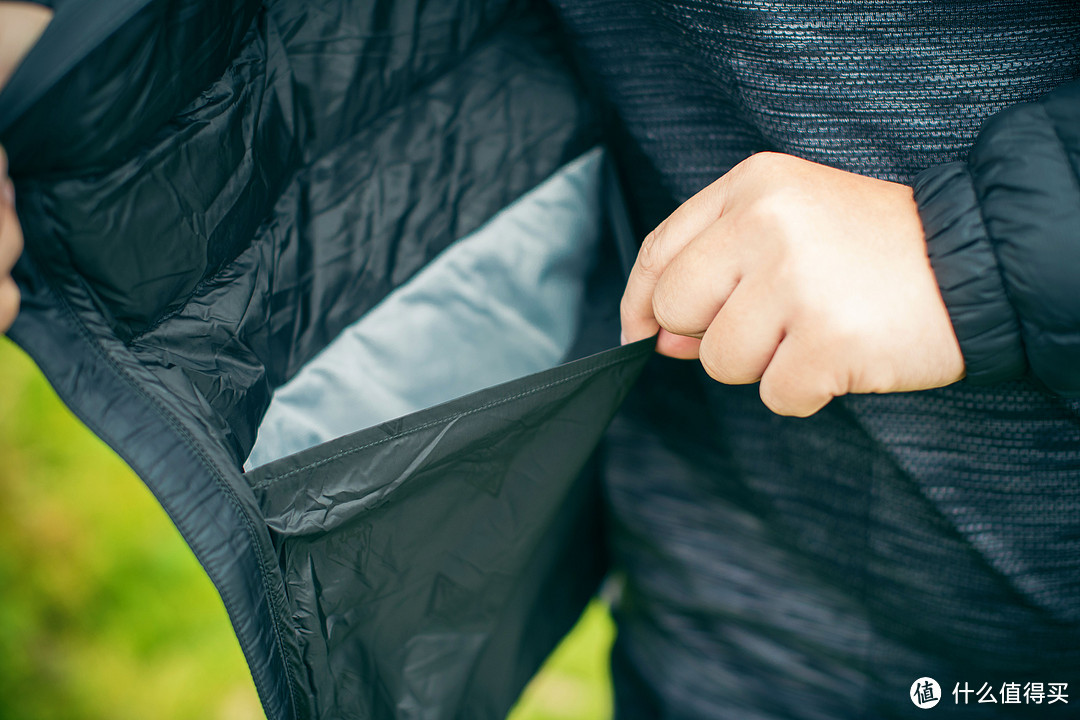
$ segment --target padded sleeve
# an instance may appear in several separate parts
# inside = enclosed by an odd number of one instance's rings
[[[1052,390],[1066,396],[1080,396],[1080,81],[1058,88],[1036,102],[1013,105],[990,119],[982,129],[966,160],[930,168],[915,179],[914,192],[928,241],[928,252],[965,358],[968,380],[982,384],[1016,378],[1029,371]]]

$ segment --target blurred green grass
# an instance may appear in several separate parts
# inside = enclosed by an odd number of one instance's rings
[[[133,472],[64,408],[31,361],[5,337],[0,336],[0,716],[8,720],[197,720],[264,718],[247,668],[218,595],[160,506]],[[595,602],[527,689],[510,720],[603,720],[612,716],[607,658],[615,631],[604,607]]]

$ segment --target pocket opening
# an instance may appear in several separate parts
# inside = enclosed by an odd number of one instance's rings
[[[604,157],[599,147],[573,160],[473,233],[449,247],[420,272],[346,330],[275,393],[244,469],[249,470],[334,439],[485,388],[545,370],[575,357],[581,317],[587,309],[586,288],[595,265],[604,229]]]

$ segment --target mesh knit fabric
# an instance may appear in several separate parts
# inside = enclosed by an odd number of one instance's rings
[[[612,546],[627,583],[616,613],[621,628],[614,659],[620,717],[737,718],[921,717],[908,698],[911,682],[925,674],[937,678],[946,694],[938,711],[981,718],[1044,715],[1053,707],[1001,703],[1003,683],[1080,681],[1080,403],[1055,396],[1029,380],[978,388],[964,383],[930,392],[841,398],[807,421],[775,417],[760,404],[755,387],[729,388],[712,383],[694,364],[658,360],[612,431],[612,469],[608,482]],[[562,19],[621,124],[617,151],[642,234],[692,194],[754,151],[777,150],[866,175],[907,183],[927,167],[964,158],[985,119],[1010,104],[1028,101],[1080,75],[1080,15],[1070,3],[888,2],[739,1],[555,0]],[[992,685],[997,703],[955,703],[951,690]]]

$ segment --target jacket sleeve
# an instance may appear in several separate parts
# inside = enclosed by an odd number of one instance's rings
[[[1066,396],[1080,396],[1080,81],[1057,88],[1037,102],[1015,105],[994,116],[983,126],[967,160],[930,168],[915,179],[914,191],[927,238],[929,255],[965,359],[968,380],[982,385],[1018,377],[1029,371],[1053,391]]]

